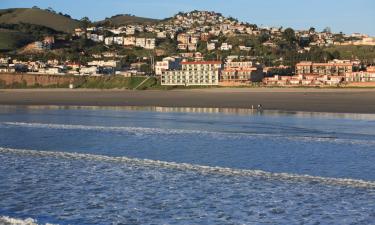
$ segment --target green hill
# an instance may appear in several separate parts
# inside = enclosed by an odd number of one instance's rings
[[[16,24],[23,23],[34,24],[47,27],[53,29],[57,31],[68,32],[72,32],[76,28],[80,26],[80,21],[75,20],[65,16],[61,15],[45,10],[34,8],[16,8],[14,9],[4,9],[0,10],[0,23],[11,24]]]
[[[158,22],[160,20],[141,17],[140,17],[129,15],[117,15],[110,18],[106,18],[105,20],[99,21],[96,23],[101,24],[109,23],[116,26],[132,24],[153,24]]]
[[[0,29],[0,51],[4,51],[13,50],[21,47],[33,41],[30,37],[30,36],[24,33],[10,30],[4,29]]]

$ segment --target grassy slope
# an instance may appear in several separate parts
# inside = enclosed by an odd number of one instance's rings
[[[98,21],[98,23],[103,23],[107,21],[110,21],[113,25],[117,26],[131,24],[152,24],[158,22],[158,20],[154,19],[140,17],[123,15],[121,16],[115,16],[108,19],[102,21]]]
[[[63,16],[39,9],[18,8],[16,9],[8,9],[0,10],[0,23],[14,24],[21,23],[26,23],[39,25],[51,28],[58,31],[67,32],[72,32],[76,28],[80,26],[80,22]]]
[[[15,31],[3,29],[0,29],[0,51],[16,49],[32,41],[29,36],[23,33]]]
[[[330,52],[338,51],[340,53],[340,57],[344,59],[350,59],[354,57],[357,57],[362,60],[366,59],[369,60],[375,60],[375,46],[334,46],[326,49],[327,50]]]
[[[74,84],[76,88],[81,88],[104,89],[129,89],[133,90],[148,77],[127,77],[119,76],[97,77],[90,77],[86,76],[84,77],[74,76],[70,76],[75,80]],[[10,88],[8,89],[17,88],[68,88],[70,83],[64,83],[57,85],[49,85],[49,86],[37,84],[35,85],[28,85],[25,80],[21,83],[14,83],[6,86],[4,81],[0,80],[0,89],[5,88]],[[151,78],[137,89],[142,90],[153,88],[157,83],[156,78]]]
[[[107,77],[86,77],[79,81],[76,85],[79,88],[89,88],[110,89],[117,88],[120,89],[133,89],[143,82],[143,81],[148,78],[142,77],[128,77],[130,78],[119,76],[111,76]],[[153,83],[146,82],[147,84],[142,85],[142,89],[146,89],[150,87]]]

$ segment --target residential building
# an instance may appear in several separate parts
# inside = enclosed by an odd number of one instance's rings
[[[126,29],[126,35],[134,35],[135,33],[135,27],[133,26],[128,26]]]
[[[187,44],[178,44],[178,49],[181,50],[187,50],[188,46]]]
[[[114,40],[114,38],[112,37],[106,37],[104,40],[105,45],[112,45]]]
[[[162,39],[168,38],[167,37],[167,33],[164,31],[160,31],[162,32],[157,32],[157,38]]]
[[[144,38],[136,38],[136,41],[135,46],[139,47],[144,48],[145,46],[146,39]]]
[[[197,49],[197,44],[190,43],[189,45],[188,43],[188,50],[191,51],[196,51]]]
[[[60,75],[64,74],[63,71],[64,70],[60,67],[52,67],[48,68],[43,68],[38,70],[38,73],[52,75]]]
[[[145,47],[143,48],[148,49],[155,49],[156,42],[154,38],[146,38],[145,43]]]
[[[116,60],[110,60],[106,61],[102,60],[95,60],[87,63],[89,67],[90,66],[105,67],[109,67],[117,69],[121,68],[121,64],[120,61]]]
[[[304,74],[325,75],[338,75],[343,76],[347,73],[351,73],[355,69],[357,65],[353,62],[346,60],[332,60],[334,61],[330,61],[327,63],[316,63],[304,61],[297,64],[296,65],[296,69],[295,73],[298,74]]]
[[[80,75],[97,75],[98,73],[98,68],[95,66],[92,66],[88,67],[81,67],[80,70]]]
[[[190,39],[190,36],[188,34],[184,33],[181,33],[177,35],[177,41],[181,44],[188,44]]]
[[[247,84],[253,82],[261,82],[264,77],[263,68],[259,65],[253,65],[253,62],[249,61],[233,61],[225,63],[225,68],[222,72],[220,76],[220,84],[223,85],[238,85]]]
[[[347,73],[345,77],[345,81],[348,82],[375,82],[375,71],[370,72],[368,71],[363,71],[359,72]]]
[[[170,70],[162,72],[161,84],[167,86],[175,86],[179,85],[190,86],[210,86],[219,84],[219,77],[222,67],[222,63],[219,61],[203,61],[199,62],[181,62],[181,70]]]
[[[160,61],[156,62],[155,67],[155,75],[160,76],[161,76],[163,71],[172,70],[176,70],[181,68],[180,64],[182,60],[181,58],[177,57],[167,57]]]
[[[135,46],[147,49],[155,49],[155,39],[153,38],[136,38],[136,41]]]
[[[239,46],[239,49],[242,51],[251,51],[252,48],[250,47],[243,46]]]
[[[123,45],[124,41],[124,38],[120,36],[121,37],[114,37],[113,42],[115,44],[119,45]]]
[[[75,36],[81,37],[82,36],[86,33],[85,30],[84,30],[80,28],[76,28],[74,31]]]
[[[207,43],[207,49],[208,51],[212,51],[216,49],[216,44],[214,43]]]
[[[232,45],[231,45],[227,43],[222,43],[221,47],[219,48],[223,51],[227,51],[232,49]]]
[[[132,37],[124,37],[124,43],[122,43],[126,46],[135,46],[136,44],[136,38],[131,36]]]

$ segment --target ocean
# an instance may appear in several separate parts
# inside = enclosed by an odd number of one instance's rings
[[[375,115],[265,111],[261,112],[243,109],[137,107],[76,107],[0,106],[0,222],[15,219],[23,221],[33,221],[37,224],[265,224],[375,224]]]

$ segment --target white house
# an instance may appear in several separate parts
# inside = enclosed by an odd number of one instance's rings
[[[227,51],[232,49],[232,45],[230,45],[227,43],[222,43],[221,47],[219,48],[223,51]]]

